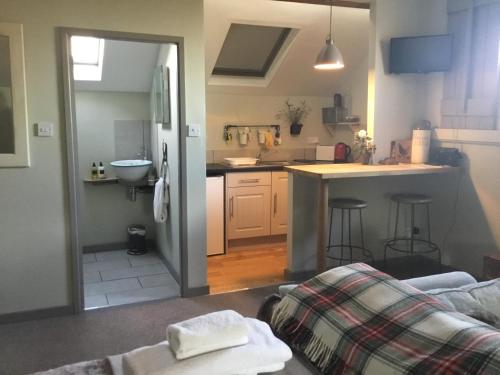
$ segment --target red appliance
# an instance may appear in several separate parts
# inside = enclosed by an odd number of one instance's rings
[[[334,159],[335,163],[344,163],[348,162],[348,157],[350,156],[351,152],[351,147],[346,144],[342,142],[335,144],[335,146]]]

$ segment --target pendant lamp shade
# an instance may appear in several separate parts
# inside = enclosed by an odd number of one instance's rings
[[[340,51],[333,42],[332,35],[332,11],[333,7],[331,4],[330,9],[330,32],[326,40],[326,44],[321,50],[317,57],[316,62],[313,68],[320,70],[331,70],[340,69],[344,67],[343,57]]]
[[[320,70],[331,70],[340,69],[344,67],[343,57],[340,51],[334,44],[332,40],[328,38],[324,47],[323,47],[318,55],[314,68]]]

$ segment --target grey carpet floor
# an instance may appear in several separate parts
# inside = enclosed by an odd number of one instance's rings
[[[140,346],[155,344],[165,339],[165,329],[167,325],[202,314],[224,309],[233,309],[245,316],[254,317],[264,297],[276,291],[276,287],[265,287],[246,291],[184,299],[180,298],[134,305],[122,306],[85,312],[81,314],[12,324],[0,325],[0,374],[5,375],[25,374],[48,369],[76,362],[100,358],[129,351]],[[295,360],[291,360],[280,374],[305,374],[310,373]]]

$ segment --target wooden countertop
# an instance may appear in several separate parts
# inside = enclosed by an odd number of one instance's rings
[[[284,170],[291,173],[296,173],[310,177],[314,177],[322,179],[349,178],[362,177],[390,176],[405,175],[445,173],[456,170],[456,167],[444,166],[437,166],[425,164],[412,164],[382,165],[378,164],[372,165],[365,165],[357,163],[349,163],[345,164],[324,164],[292,166],[285,166]]]

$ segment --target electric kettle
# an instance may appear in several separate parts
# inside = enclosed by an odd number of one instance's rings
[[[348,159],[351,153],[351,147],[346,144],[342,142],[335,144],[334,161],[336,163],[344,163],[348,162]]]

